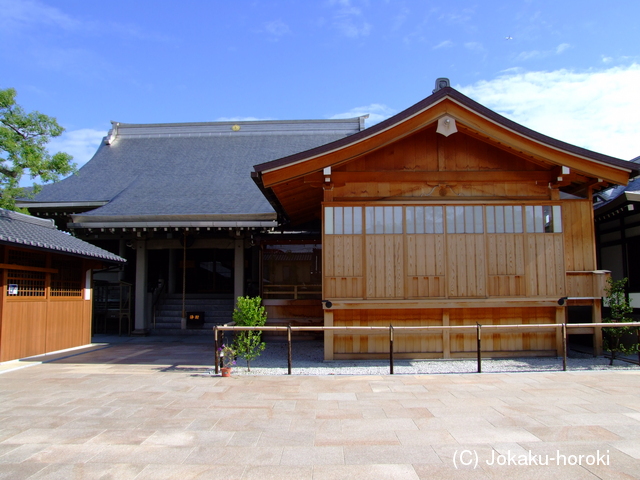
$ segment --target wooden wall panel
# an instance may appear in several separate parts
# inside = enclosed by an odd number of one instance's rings
[[[367,235],[366,240],[366,298],[404,298],[404,254],[403,243],[404,239],[402,235]]]
[[[487,291],[489,296],[524,296],[526,292],[525,275],[524,234],[486,234],[487,246],[487,261],[488,284]]]
[[[47,303],[44,298],[42,301],[5,301],[3,309],[2,334],[1,335],[2,343],[0,347],[0,361],[5,361],[46,353],[46,331]]]
[[[443,199],[447,200],[462,196],[469,197],[487,197],[491,198],[504,197],[536,197],[546,201],[549,197],[549,190],[547,186],[537,185],[533,183],[503,183],[497,182],[493,184],[459,184],[447,188],[444,197],[439,197],[440,191],[436,184],[430,184],[422,182],[406,182],[395,184],[391,184],[387,182],[379,183],[351,183],[341,186],[334,186],[334,198],[350,198],[375,199],[391,197],[419,197],[423,199],[431,197],[431,200]],[[382,177],[385,172],[381,172]]]
[[[415,235],[406,235],[407,267],[407,276],[443,276],[445,273],[445,248],[444,235],[440,234],[427,234]]]
[[[379,326],[388,327],[391,323],[395,326],[437,326],[442,325],[442,309],[428,309],[382,310],[334,310],[334,326]],[[380,334],[334,334],[334,353],[339,354],[389,354],[389,340],[388,331]],[[394,353],[442,353],[442,333],[428,333],[424,335],[406,334],[396,331],[394,341]]]
[[[446,239],[447,247],[447,274],[448,288],[447,292],[449,297],[486,297],[485,243],[483,234],[449,234]]]
[[[363,298],[364,294],[363,235],[325,235],[323,246],[323,259],[324,271],[323,294],[324,298]]]
[[[496,308],[448,309],[448,321],[450,325],[465,325],[474,326],[478,323],[488,325],[555,324],[556,307],[530,307],[528,308]],[[411,325],[438,326],[443,324],[443,309],[386,310],[335,310],[333,324],[337,326],[380,326],[387,327],[391,322],[394,326]],[[482,335],[483,352],[489,357],[493,353],[499,355],[517,352],[556,353],[556,331],[552,329],[536,332],[524,332],[520,330],[505,332],[484,329]],[[339,355],[373,355],[379,357],[388,355],[389,344],[388,332],[377,334],[334,334],[334,354]],[[395,330],[394,352],[400,354],[416,354],[416,357],[440,357],[443,353],[444,337],[443,333],[428,333],[424,334],[410,333],[403,334]],[[448,343],[452,357],[469,357],[475,354],[477,345],[476,330],[472,329],[466,333],[457,333],[454,329],[449,335]]]
[[[71,300],[67,301],[59,300],[53,300],[49,302],[47,323],[46,328],[46,352],[50,352],[74,347],[91,342],[83,338],[85,318],[84,317],[84,300]]]
[[[485,325],[502,325],[547,323],[551,324],[555,323],[555,307],[530,307],[528,308],[450,309],[449,325],[474,325],[478,323]],[[482,331],[482,347],[484,352],[549,351],[555,351],[555,330],[551,329],[547,332],[537,333],[530,333],[514,331],[514,333],[496,332],[486,329]],[[469,354],[477,351],[477,339],[475,330],[468,333],[450,333],[451,354]]]
[[[563,234],[539,233],[541,234],[527,234],[526,239],[527,296],[556,296],[560,297],[565,295],[565,267],[563,251]]]
[[[595,248],[595,236],[593,222],[591,221],[592,215],[592,206],[590,200],[572,200],[563,202],[562,206],[563,216],[564,246],[566,261],[566,269],[569,271],[592,271],[596,269]]]

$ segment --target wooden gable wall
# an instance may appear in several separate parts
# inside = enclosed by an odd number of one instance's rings
[[[541,166],[462,133],[446,137],[436,133],[434,126],[335,168],[332,174],[334,200],[358,197],[386,198],[391,197],[425,197],[430,200],[441,195],[440,190],[434,191],[433,186],[447,184],[452,187],[443,196],[477,196],[484,197],[531,196],[549,199],[548,183],[554,180],[555,169],[550,166]]]

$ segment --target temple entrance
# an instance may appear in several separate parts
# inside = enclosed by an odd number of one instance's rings
[[[191,249],[186,251],[186,270],[185,274],[187,294],[203,293],[220,294],[232,294],[234,283],[233,267],[234,261],[234,251],[230,249]],[[176,283],[178,292],[182,292],[182,287],[184,262],[180,259],[178,263],[178,268],[176,272],[179,277]]]

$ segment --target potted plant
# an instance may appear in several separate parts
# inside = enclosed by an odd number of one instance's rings
[[[231,374],[232,368],[236,363],[235,359],[236,353],[234,349],[230,346],[225,346],[224,344],[217,350],[220,358],[221,368],[222,377],[229,377]]]

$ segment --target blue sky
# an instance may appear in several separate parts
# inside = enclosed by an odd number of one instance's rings
[[[0,88],[12,87],[18,90],[18,102],[28,110],[37,110],[56,117],[68,131],[51,148],[69,151],[80,165],[89,159],[113,120],[126,123],[200,122],[233,119],[318,119],[371,114],[368,126],[403,110],[431,94],[436,77],[449,77],[454,87],[488,107],[536,131],[606,154],[629,160],[639,155],[640,107],[640,1],[543,1],[317,0],[248,1],[196,0],[170,1],[0,0]]]

